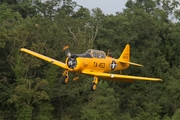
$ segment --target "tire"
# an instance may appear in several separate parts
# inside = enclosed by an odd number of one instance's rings
[[[95,91],[97,87],[98,86],[94,83],[92,83],[90,87],[91,92],[92,91]]]
[[[62,78],[62,84],[67,84],[68,83],[68,79],[67,76],[62,76],[61,80]]]

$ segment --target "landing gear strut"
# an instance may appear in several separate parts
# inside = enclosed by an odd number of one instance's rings
[[[95,91],[97,87],[98,81],[98,77],[94,77],[94,80],[93,80],[91,85],[90,88],[91,91]]]
[[[62,83],[64,84],[68,83],[69,79],[68,71],[66,70],[65,70],[62,75]]]

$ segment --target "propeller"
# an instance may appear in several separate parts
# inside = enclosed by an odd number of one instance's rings
[[[71,55],[70,51],[69,46],[65,46],[63,49],[64,52],[65,50],[65,55],[68,57],[72,56]]]
[[[65,54],[68,58],[67,62],[67,66],[72,69],[74,69],[76,67],[77,63],[77,61],[75,56],[71,56],[71,55],[70,51],[69,46],[65,46],[63,49],[63,50],[65,53]]]

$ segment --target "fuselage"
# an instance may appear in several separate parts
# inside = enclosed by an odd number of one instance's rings
[[[73,72],[80,72],[84,70],[88,70],[92,72],[107,72],[118,71],[126,69],[129,67],[129,64],[120,63],[118,60],[119,59],[112,58],[107,56],[104,58],[93,58],[77,57],[75,59],[76,61],[76,65],[72,68],[69,67],[69,70]],[[68,59],[70,58],[67,58],[66,63],[68,66]],[[71,64],[70,62],[69,64]]]

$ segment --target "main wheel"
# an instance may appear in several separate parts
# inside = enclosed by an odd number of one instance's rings
[[[92,83],[90,87],[91,92],[92,91],[95,91],[97,87],[98,86],[94,83]]]
[[[68,82],[68,77],[66,76],[62,76],[62,84],[67,84]]]

